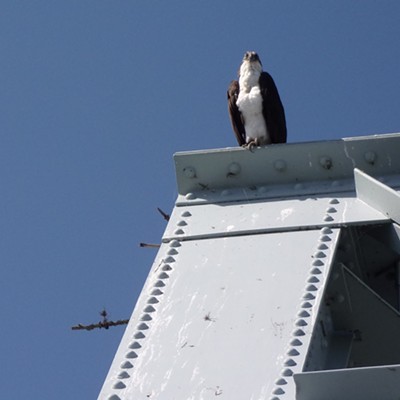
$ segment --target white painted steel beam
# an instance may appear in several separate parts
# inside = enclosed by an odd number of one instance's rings
[[[319,229],[325,226],[330,227],[335,227],[360,223],[364,224],[384,222],[389,219],[379,211],[356,198],[353,193],[340,194],[332,192],[331,196],[317,197],[308,197],[255,201],[230,203],[204,204],[200,205],[175,207],[168,225],[163,237],[164,242],[172,239],[187,240],[199,239],[207,237],[216,237],[296,230]]]
[[[179,153],[174,155],[179,195],[177,204],[207,202],[223,202],[243,199],[245,195],[250,199],[300,195],[354,190],[353,173],[354,168],[358,168],[375,177],[400,174],[400,159],[399,154],[400,134],[389,134],[345,139],[334,141],[272,145],[257,149],[253,152],[242,148],[235,148]]]
[[[273,145],[251,151],[239,148],[180,153],[174,155],[179,195],[159,250],[99,396],[99,400],[157,400],[172,399],[197,400],[220,399],[257,400],[261,399],[292,400],[296,399],[294,375],[298,386],[297,400],[330,399],[303,390],[317,375],[324,385],[326,375],[303,373],[307,363],[319,359],[313,343],[324,345],[324,330],[319,324],[329,310],[324,298],[328,278],[338,253],[345,257],[352,241],[339,242],[340,233],[349,225],[364,225],[398,221],[399,196],[393,188],[400,188],[400,134],[345,139],[338,141]],[[354,370],[354,379],[376,379],[385,382],[384,369],[371,376]],[[336,394],[332,399],[347,399],[336,385],[330,380],[324,388]],[[398,227],[394,226],[394,231],[385,231],[390,240],[397,241]],[[357,280],[351,292],[364,294],[364,288]],[[331,376],[346,387],[346,379],[338,372]],[[386,180],[384,185],[370,176]],[[362,169],[364,173],[356,171],[354,185],[354,168]],[[355,279],[345,281],[348,288]]]
[[[324,229],[304,232],[292,232],[179,242],[173,241],[161,247],[117,353],[100,396],[101,400],[133,399],[137,400],[160,399],[210,400],[216,398],[258,400],[286,394],[286,399],[294,399],[293,374],[302,370],[308,347],[337,242],[339,230]]]
[[[295,375],[297,390],[296,400],[391,400],[397,399],[400,392],[400,365],[385,365],[370,367],[308,372]]]
[[[365,203],[379,211],[383,214],[397,223],[400,224],[400,194],[393,189],[381,182],[373,178],[367,174],[355,168],[354,173],[357,197]]]

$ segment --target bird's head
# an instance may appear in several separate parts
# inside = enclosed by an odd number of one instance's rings
[[[244,54],[243,61],[244,62],[255,63],[255,62],[260,64],[261,66],[261,62],[259,57],[257,53],[253,51],[248,51]]]
[[[261,73],[262,69],[262,64],[259,57],[257,53],[253,51],[248,51],[244,54],[240,70],[244,69],[249,70],[257,71]]]

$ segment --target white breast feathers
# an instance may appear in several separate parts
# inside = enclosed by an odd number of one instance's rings
[[[239,86],[240,88],[237,104],[239,110],[242,114],[244,120],[244,124],[246,135],[246,142],[258,139],[260,144],[268,144],[270,141],[264,117],[262,113],[263,101],[258,83],[260,74],[260,71],[253,68],[246,68],[249,64],[247,63],[243,63],[240,70]]]

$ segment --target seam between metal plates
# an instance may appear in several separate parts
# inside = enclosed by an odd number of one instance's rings
[[[310,326],[313,315],[315,320],[320,302],[316,302],[317,297],[322,296],[328,274],[322,270],[330,267],[326,264],[330,254],[333,250],[329,244],[332,240],[331,236],[334,232],[331,228],[325,227],[321,229],[321,235],[318,241],[316,252],[311,256],[313,260],[310,265],[310,269],[303,293],[300,299],[300,305],[296,317],[292,333],[283,362],[282,369],[279,375],[276,379],[272,390],[270,400],[279,400],[288,399],[289,390],[287,389],[294,386],[293,374],[301,372],[303,367],[303,363],[307,355],[313,327]],[[294,392],[293,388],[290,392]]]

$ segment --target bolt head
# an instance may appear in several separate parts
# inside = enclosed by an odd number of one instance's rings
[[[185,177],[191,179],[196,178],[196,170],[192,167],[188,166],[183,169],[183,173]]]
[[[328,170],[332,168],[333,167],[333,163],[331,158],[327,156],[322,156],[319,161],[321,166],[325,169]]]
[[[229,175],[237,175],[241,172],[241,168],[240,164],[236,162],[232,162],[228,167],[228,171]]]
[[[364,154],[364,158],[366,162],[372,165],[374,165],[376,161],[377,157],[376,153],[373,151],[368,151]]]

